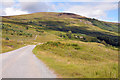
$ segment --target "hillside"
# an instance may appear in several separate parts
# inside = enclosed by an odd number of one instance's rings
[[[117,78],[118,76],[118,52],[116,50],[112,50],[107,48],[103,45],[101,44],[93,43],[87,42],[89,43],[79,41],[69,40],[61,40],[63,41],[50,42],[52,41],[43,44],[41,45],[36,46],[33,51],[36,56],[46,64],[50,67],[49,68],[55,71],[60,77],[67,78]]]
[[[118,28],[117,23],[113,23],[100,21],[96,19],[88,18],[80,16],[75,14],[69,13],[58,13],[46,12],[42,12],[40,13],[35,13],[26,15],[12,16],[6,16],[2,17],[3,19],[3,26],[4,24],[3,29],[4,27],[4,26],[8,25],[8,30],[10,29],[10,31],[14,33],[14,30],[12,30],[13,28],[11,29],[9,28],[11,24],[12,25],[21,26],[25,28],[26,27],[31,28],[29,29],[41,30],[39,29],[46,30],[53,30],[65,32],[72,31],[72,33],[76,33],[83,34],[90,36],[95,37],[100,40],[103,41],[103,40],[107,43],[114,46],[118,46],[118,41],[117,36]],[[18,30],[16,29],[18,28],[14,27],[15,30]],[[20,33],[24,34],[23,32]]]
[[[49,68],[53,70],[61,77],[69,78],[67,77],[76,78],[117,78],[118,76],[118,32],[118,24],[116,23],[106,22],[91,18],[89,18],[82,16],[70,13],[64,13],[44,12],[39,12],[41,13],[36,13],[24,15],[12,16],[2,16],[2,23],[1,27],[2,31],[2,53],[10,51],[19,48],[23,46],[35,44],[36,46],[33,51],[36,56],[49,66]],[[39,43],[44,43],[42,44]]]

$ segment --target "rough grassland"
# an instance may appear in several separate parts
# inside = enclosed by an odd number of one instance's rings
[[[59,77],[70,78],[117,78],[118,76],[118,55],[117,51],[113,50],[110,49],[105,47],[104,45],[96,43],[92,43],[88,42],[88,43],[78,41],[74,41],[66,40],[68,41],[63,40],[65,41],[55,42],[48,42],[41,45],[38,45],[33,51],[35,55],[50,67],[50,69],[54,70],[56,74],[58,74]]]
[[[16,41],[10,46],[16,46],[16,42],[22,42],[25,44],[36,44],[45,42],[50,41],[55,41],[61,38],[60,37],[61,32],[62,33],[65,34],[67,33],[65,32],[72,31],[74,38],[76,38],[76,34],[78,39],[80,36],[85,37],[81,35],[83,34],[86,35],[86,39],[85,40],[89,39],[89,37],[93,37],[97,39],[101,42],[104,40],[106,43],[115,46],[117,46],[118,41],[117,38],[118,34],[117,33],[118,28],[117,23],[111,23],[97,20],[97,19],[88,18],[83,16],[78,15],[69,13],[63,13],[45,12],[39,12],[41,13],[36,13],[24,15],[10,16],[2,16],[2,23],[0,26],[0,27],[2,30],[2,40],[6,40],[7,38],[11,41]],[[3,45],[7,43],[4,43],[6,41],[3,41],[3,44],[2,47],[4,51],[2,52],[5,52],[11,50],[16,49],[16,47],[10,47]],[[60,34],[59,33],[58,35],[54,32],[59,31]],[[62,37],[66,37],[64,34]],[[20,45],[18,44],[17,44],[18,46]],[[14,49],[11,49],[12,48]]]
[[[26,45],[22,42],[20,42],[9,40],[10,41],[6,40],[2,40],[2,44],[3,42],[2,47],[2,53],[3,53],[17,49],[24,46]]]

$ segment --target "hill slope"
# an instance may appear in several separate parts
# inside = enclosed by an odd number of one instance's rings
[[[2,17],[3,19],[3,24],[6,24],[4,25],[3,26],[3,30],[5,29],[4,26],[8,26],[7,28],[8,28],[9,31],[9,29],[8,27],[11,27],[8,25],[13,25],[22,26],[21,28],[23,27],[27,29],[28,28],[32,28],[38,30],[36,29],[40,30],[38,29],[47,30],[52,30],[61,31],[65,32],[72,31],[72,33],[77,33],[84,34],[90,36],[95,37],[100,40],[102,41],[103,40],[107,43],[114,46],[118,46],[118,37],[117,33],[118,29],[118,24],[116,23],[105,22],[94,19],[89,18],[85,17],[70,13],[60,13],[46,12],[42,12],[40,13],[35,13],[26,15],[12,16],[6,16]],[[13,32],[13,31],[15,31],[10,29]],[[31,35],[30,33],[29,35]],[[33,26],[35,27],[32,27]]]

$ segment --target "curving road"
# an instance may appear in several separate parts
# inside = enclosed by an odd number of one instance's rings
[[[19,49],[12,51],[6,53],[0,54],[0,57],[2,54],[2,63],[1,62],[0,64],[2,64],[2,68],[0,66],[0,69],[2,69],[2,74],[2,78],[55,78],[57,77],[56,74],[53,73],[53,71],[49,70],[47,66],[46,68],[46,65],[37,58],[36,57],[32,52],[33,48],[37,45],[30,45],[23,47]]]

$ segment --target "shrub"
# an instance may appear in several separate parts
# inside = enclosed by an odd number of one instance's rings
[[[78,46],[78,44],[71,44],[71,46]]]
[[[11,35],[14,35],[12,32]]]
[[[30,37],[32,37],[32,34],[30,34]]]
[[[65,34],[67,35],[70,40],[72,36],[72,31],[69,31]]]
[[[26,30],[30,29],[27,27],[29,26],[24,27],[26,28]]]
[[[8,36],[7,38],[6,36],[5,40],[9,40]]]

